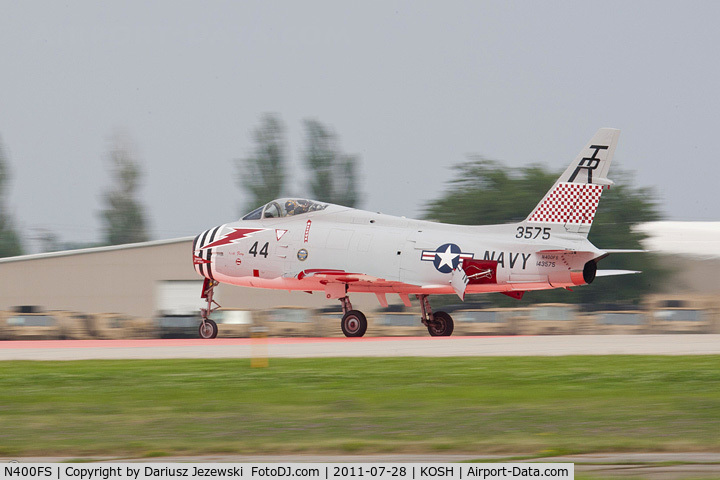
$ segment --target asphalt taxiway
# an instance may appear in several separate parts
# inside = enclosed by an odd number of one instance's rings
[[[720,354],[720,334],[682,335],[607,335],[471,337],[377,337],[355,338],[283,338],[249,339],[223,338],[211,339],[98,340],[0,341],[0,360],[79,360],[104,359],[235,358],[267,357],[272,358],[390,357],[409,356],[439,357],[458,356],[550,356],[583,355],[699,355]]]

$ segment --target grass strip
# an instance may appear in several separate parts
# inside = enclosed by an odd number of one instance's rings
[[[577,357],[506,357],[309,359],[271,360],[269,368],[250,368],[249,360],[153,360],[50,362],[0,362],[0,456],[61,455],[131,455],[319,453],[440,453],[527,454],[542,457],[565,454],[616,451],[720,451],[720,356],[581,356]]]

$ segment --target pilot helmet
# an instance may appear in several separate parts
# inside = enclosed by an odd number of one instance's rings
[[[285,204],[285,209],[288,214],[293,214],[297,206],[296,202],[293,200],[287,200]]]

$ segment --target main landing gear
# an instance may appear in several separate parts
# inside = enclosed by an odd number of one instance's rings
[[[433,313],[428,300],[428,295],[416,295],[420,303],[422,316],[421,321],[427,327],[428,331],[431,336],[449,336],[453,333],[454,327],[454,323],[452,318],[448,313],[441,311]],[[366,333],[367,327],[367,320],[364,314],[357,310],[353,310],[349,297],[345,296],[340,298],[343,311],[343,316],[341,322],[341,329],[346,337],[361,337]]]
[[[427,328],[430,336],[450,336],[454,329],[454,323],[452,318],[448,313],[441,311],[433,313],[428,300],[428,295],[416,295],[421,304],[422,322]]]
[[[199,337],[206,339],[212,339],[217,337],[218,331],[217,323],[209,318],[209,315],[221,306],[213,300],[214,287],[218,285],[219,282],[207,279],[205,279],[201,297],[207,300],[207,308],[200,308],[202,322],[199,327]]]
[[[367,320],[364,314],[357,310],[353,310],[349,297],[345,296],[340,298],[343,311],[343,316],[341,322],[341,329],[346,337],[362,337],[365,333],[367,329]]]

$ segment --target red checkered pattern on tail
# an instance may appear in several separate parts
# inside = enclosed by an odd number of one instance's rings
[[[603,188],[603,185],[571,183],[559,183],[555,187],[532,213],[528,220],[533,222],[558,223],[591,224],[595,214]]]

